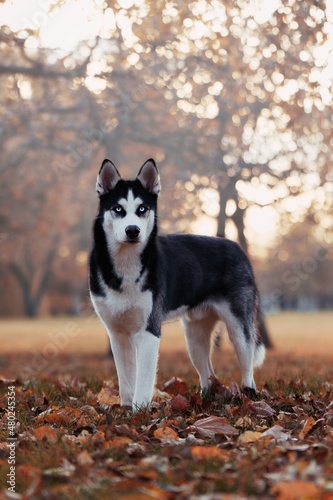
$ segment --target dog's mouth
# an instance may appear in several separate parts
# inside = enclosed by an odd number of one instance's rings
[[[133,245],[134,244],[138,244],[140,242],[139,239],[131,239],[127,238],[129,239],[125,240],[125,243],[128,243]]]

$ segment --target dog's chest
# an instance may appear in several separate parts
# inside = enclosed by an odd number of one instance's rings
[[[111,331],[118,334],[125,333],[134,333],[146,329],[149,317],[151,313],[153,304],[152,292],[148,290],[142,291],[140,285],[135,283],[127,286],[124,284],[121,292],[110,289],[105,290],[105,297],[100,297],[92,296],[92,300],[96,311]]]

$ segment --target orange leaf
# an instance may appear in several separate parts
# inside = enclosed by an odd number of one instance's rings
[[[134,442],[133,441],[133,440],[128,437],[124,436],[116,436],[111,440],[106,442],[106,446],[107,448],[114,447],[122,447],[127,445]]]
[[[200,460],[227,459],[229,456],[229,452],[213,446],[194,446],[190,448],[191,452],[193,458]]]
[[[37,440],[43,440],[48,442],[52,444],[55,444],[58,440],[58,435],[56,431],[49,425],[44,425],[40,427],[39,427],[34,430],[34,434]]]
[[[84,466],[88,466],[93,464],[94,462],[94,461],[90,454],[87,450],[84,450],[78,454],[77,457],[77,461],[79,465]]]
[[[114,390],[107,387],[102,387],[102,388],[98,395],[98,402],[102,405],[111,406],[120,404],[120,398],[117,392]]]
[[[170,427],[162,427],[160,428],[155,430],[154,432],[154,436],[155,438],[160,440],[163,441],[172,439],[177,440],[179,439],[177,432]]]
[[[239,443],[238,444],[242,445],[255,442],[259,440],[262,436],[262,433],[258,432],[250,431],[245,431],[244,433],[239,436],[237,442]]]
[[[320,492],[317,486],[313,483],[302,481],[286,481],[274,485],[270,490],[270,494],[274,496],[279,500],[296,500],[300,499],[313,500],[320,498]]]
[[[304,439],[306,435],[310,432],[314,425],[315,425],[316,421],[313,417],[309,417],[304,424],[303,428],[300,433],[299,436],[300,439]]]

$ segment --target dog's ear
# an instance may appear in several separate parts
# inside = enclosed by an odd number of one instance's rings
[[[154,159],[148,159],[143,165],[140,170],[137,179],[140,181],[144,188],[148,189],[152,193],[158,195],[161,189],[160,178]]]
[[[96,185],[96,189],[99,195],[105,195],[109,190],[113,189],[121,178],[121,177],[117,169],[111,160],[105,159],[102,164],[99,173],[97,177]]]

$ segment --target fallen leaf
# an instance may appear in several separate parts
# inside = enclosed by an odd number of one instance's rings
[[[300,433],[299,432],[299,437],[300,439],[304,439],[314,426],[316,422],[316,421],[313,417],[309,417],[305,422],[303,427]]]
[[[126,446],[134,442],[133,441],[133,440],[128,437],[124,436],[115,436],[113,439],[106,442],[106,447],[108,448],[117,447],[121,447]]]
[[[115,429],[118,435],[123,436],[129,437],[131,440],[135,440],[138,436],[138,433],[135,428],[131,427],[127,424],[125,424],[115,425]]]
[[[320,498],[320,491],[318,487],[313,483],[302,481],[284,481],[286,482],[281,482],[272,486],[270,490],[270,494],[275,496],[279,500],[315,500]]]
[[[126,494],[125,500],[139,500],[156,499],[165,500],[170,498],[174,498],[173,492],[169,492],[164,489],[159,488],[157,485],[147,483],[146,485],[140,487],[140,491],[136,493],[132,496],[127,496]]]
[[[256,442],[257,441],[262,437],[262,433],[260,432],[253,431],[247,430],[249,431],[246,431],[238,437],[238,441],[237,439],[238,444],[243,445],[250,443]]]
[[[131,457],[140,458],[145,456],[146,455],[146,451],[145,447],[141,444],[137,443],[129,443],[126,449],[127,454]]]
[[[173,411],[182,413],[187,411],[189,408],[189,403],[187,399],[183,396],[180,394],[179,394],[173,398],[170,403],[170,406]]]
[[[102,387],[97,397],[99,403],[103,406],[108,406],[119,405],[120,403],[120,398],[118,392],[108,387]]]
[[[90,454],[87,450],[84,450],[78,454],[76,458],[79,465],[84,466],[92,465],[94,462],[94,461]]]
[[[190,406],[193,408],[199,408],[201,407],[203,403],[201,395],[198,391],[190,396]]]
[[[163,387],[163,391],[176,396],[177,394],[183,395],[187,394],[189,391],[187,384],[182,379],[175,377],[173,377],[173,378],[166,382]]]
[[[80,427],[88,427],[90,426],[98,423],[100,419],[100,416],[95,409],[95,408],[89,405],[85,405],[80,408],[81,414],[79,418],[78,417],[77,426]]]
[[[276,425],[262,433],[262,437],[271,436],[275,439],[277,443],[280,443],[289,439],[290,439],[290,435],[289,433],[284,431],[284,430],[281,426],[277,425]]]
[[[179,436],[178,436],[177,432],[170,427],[160,427],[154,431],[154,437],[159,440],[164,441],[172,439],[175,440],[179,440]]]
[[[228,423],[225,418],[215,416],[212,416],[199,420],[192,425],[188,430],[193,430],[193,428],[199,433],[201,437],[213,438],[217,435],[222,435],[229,436],[234,435],[238,433],[237,429]]]
[[[232,381],[229,388],[220,383],[218,379],[214,376],[210,376],[209,379],[211,382],[210,390],[213,392],[215,399],[219,399],[230,400],[236,396],[239,396],[241,393],[240,389],[237,383],[238,382]]]
[[[74,465],[68,460],[65,457],[62,461],[62,466],[54,468],[43,470],[43,475],[55,477],[60,478],[67,478],[72,476],[76,469]]]
[[[257,402],[251,402],[250,404],[250,408],[253,413],[258,417],[261,418],[270,417],[274,415],[275,415],[276,411],[272,408],[264,401],[259,401]]]
[[[190,449],[192,457],[197,460],[209,460],[218,459],[220,460],[229,458],[229,453],[227,450],[223,450],[214,446],[192,446]]]
[[[31,498],[38,498],[42,487],[42,479],[41,470],[34,466],[27,464],[21,464],[16,466],[16,473],[20,480],[22,490],[22,483],[25,484],[26,483],[30,485],[24,490],[24,493],[11,492],[9,489],[4,491],[4,498],[11,500],[27,500]]]
[[[34,430],[34,434],[37,440],[41,441],[45,441],[49,443],[54,444],[58,441],[58,435],[55,429],[54,429],[49,425],[44,425],[40,427],[38,427]]]

